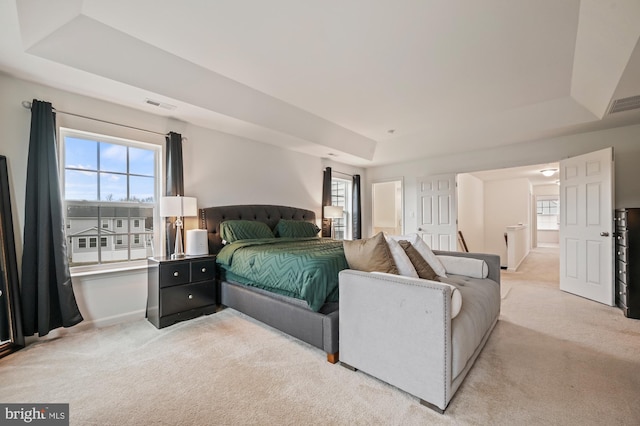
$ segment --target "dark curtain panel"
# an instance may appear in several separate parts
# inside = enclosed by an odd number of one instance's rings
[[[362,238],[362,226],[361,203],[361,182],[360,175],[353,175],[352,198],[352,239],[356,240]]]
[[[331,197],[332,177],[332,171],[331,167],[326,167],[323,172],[322,205],[322,213],[321,211],[322,219],[322,237],[331,237],[331,219],[324,218],[324,206],[330,206],[332,203]]]
[[[166,189],[166,196],[184,195],[183,167],[182,146],[182,137],[180,133],[170,132],[166,137],[166,145],[165,150],[166,154],[165,161]],[[168,256],[173,253],[175,245],[175,235],[176,231],[173,225],[173,219],[167,218],[165,223],[166,229],[166,252]]]
[[[41,337],[58,327],[70,327],[77,324],[83,320],[75,299],[69,269],[66,240],[64,232],[64,219],[58,171],[55,117],[50,103],[33,100],[31,109],[32,115],[27,170],[25,210],[24,243],[22,262],[22,285],[21,289],[24,335],[29,336],[37,332]]]

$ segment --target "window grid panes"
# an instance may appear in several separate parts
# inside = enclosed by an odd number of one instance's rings
[[[154,229],[154,211],[158,192],[156,174],[159,151],[157,146],[99,135],[60,129],[63,144],[65,205],[66,209],[66,233],[70,249],[68,254],[70,266],[92,265],[141,260],[153,255]]]
[[[331,205],[336,206],[341,206],[344,210],[343,218],[333,219],[334,225],[335,239],[340,240],[351,239],[351,223],[350,219],[351,215],[351,181],[337,178],[332,178],[331,197]]]
[[[537,216],[537,226],[538,230],[559,230],[559,201],[556,199],[547,199],[545,200],[537,200],[536,204]]]

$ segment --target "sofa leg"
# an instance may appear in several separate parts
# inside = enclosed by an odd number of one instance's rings
[[[336,353],[327,353],[327,361],[330,363],[334,364],[338,362],[339,360],[339,352],[334,352]]]
[[[340,365],[352,371],[356,371],[358,370],[354,367],[342,361],[341,360]]]
[[[430,403],[422,399],[420,399],[420,404],[429,408],[439,413],[440,414],[444,414],[444,411],[446,410],[441,409],[437,406]]]

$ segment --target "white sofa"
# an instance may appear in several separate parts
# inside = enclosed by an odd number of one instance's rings
[[[500,310],[500,261],[498,255],[435,251],[436,255],[441,255],[479,259],[485,262],[485,278],[450,274],[440,280],[456,287],[463,298],[460,312],[452,319],[452,288],[439,282],[397,275],[363,272],[348,269],[341,271],[339,277],[340,285],[339,351],[342,365],[353,370],[360,370],[419,398],[422,404],[443,413],[484,346],[497,321]]]

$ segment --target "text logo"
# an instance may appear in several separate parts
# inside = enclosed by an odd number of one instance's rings
[[[23,404],[0,404],[0,425],[50,425],[54,426],[69,425],[69,404],[32,404],[27,403]]]

